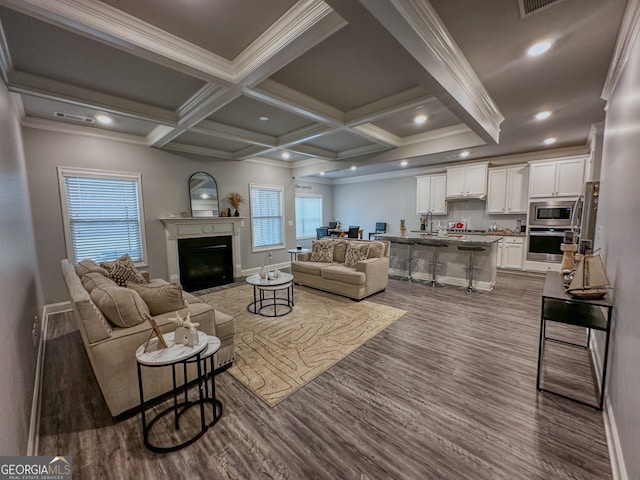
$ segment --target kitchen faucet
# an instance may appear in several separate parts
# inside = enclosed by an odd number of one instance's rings
[[[429,233],[432,234],[433,232],[433,214],[431,210],[428,210],[426,214],[426,218],[425,222],[427,223],[429,222],[429,218],[431,218],[431,220],[429,226]]]

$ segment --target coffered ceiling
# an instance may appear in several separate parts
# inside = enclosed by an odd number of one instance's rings
[[[554,147],[585,146],[590,125],[604,119],[604,103],[600,98],[626,0],[563,0],[523,19],[516,0],[403,0],[104,0],[0,0],[0,70],[10,90],[21,97],[24,110],[23,126],[89,133],[169,150],[207,156],[211,161],[260,159],[292,166],[296,175],[321,175],[332,178],[398,170],[404,158],[410,168],[460,160],[463,149],[474,159],[543,150],[542,140],[550,135],[558,139]],[[540,57],[526,58],[525,51],[531,44],[547,37],[554,41],[550,52]],[[533,119],[534,113],[545,108],[554,112],[544,123]],[[101,114],[108,115],[112,122],[105,126],[95,119]],[[413,121],[417,115],[427,116],[422,124]]]

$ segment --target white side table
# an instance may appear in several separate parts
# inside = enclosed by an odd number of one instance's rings
[[[307,253],[311,252],[311,250],[307,248],[303,248],[299,249],[295,248],[293,249],[289,249],[288,251],[289,255],[290,253],[291,261],[297,260],[298,259],[298,255],[303,253]]]
[[[291,312],[294,305],[293,286],[293,275],[288,273],[281,272],[277,278],[265,279],[261,278],[259,274],[254,274],[247,277],[246,282],[253,286],[253,301],[247,306],[247,310],[251,313],[258,314],[268,317],[276,317],[283,316]],[[286,291],[286,298],[276,296],[278,291]],[[272,293],[274,296],[266,296],[265,293]],[[278,306],[283,307],[278,310]]]
[[[221,341],[216,337],[207,335],[203,332],[198,332],[198,344],[192,347],[174,344],[174,332],[163,334],[163,336],[169,348],[158,349],[158,338],[152,339],[146,352],[145,345],[141,345],[136,351],[139,392],[140,398],[144,446],[155,452],[164,453],[178,450],[191,444],[201,437],[209,427],[215,424],[222,414],[222,403],[215,398],[215,383],[213,357],[220,347]],[[163,410],[147,423],[146,410],[152,405],[145,403],[142,378],[142,366],[149,368],[172,367],[173,387],[172,391],[173,399],[172,405]],[[182,414],[189,409],[198,406],[200,411],[200,430],[183,442],[168,446],[158,446],[151,443],[149,439],[149,433],[154,425],[162,418],[170,413],[174,413],[174,426],[176,430],[180,429],[179,421]],[[188,386],[187,368],[190,363],[196,363],[197,372],[198,398],[192,402],[188,398]],[[177,385],[176,378],[176,368],[181,365],[183,369],[183,385]],[[212,405],[212,421],[207,425],[205,414],[205,407],[207,403]],[[182,402],[177,401],[181,392],[185,395]]]

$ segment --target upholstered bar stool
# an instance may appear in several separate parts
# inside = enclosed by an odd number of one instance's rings
[[[429,265],[431,269],[432,274],[432,278],[430,281],[430,286],[435,287],[443,287],[444,285],[436,280],[436,270],[443,265],[438,261],[438,257],[440,249],[448,247],[447,243],[429,242],[430,243],[425,243],[425,245],[433,248],[432,260]]]
[[[463,290],[467,293],[479,293],[479,291],[473,287],[473,273],[474,269],[480,270],[474,266],[474,253],[484,251],[487,249],[484,247],[475,245],[460,245],[456,248],[460,251],[464,251],[469,252],[468,277],[468,284],[466,287],[462,287],[461,290]]]

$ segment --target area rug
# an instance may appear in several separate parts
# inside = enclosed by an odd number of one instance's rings
[[[204,294],[201,298],[217,309],[234,316],[236,323],[235,350],[235,362],[229,373],[251,390],[269,406],[274,406],[344,358],[400,318],[407,311],[364,300],[359,302],[343,297],[307,288],[296,286],[294,290],[295,305],[292,312],[281,317],[271,318],[249,313],[245,307],[253,300],[252,286],[246,285]]]

